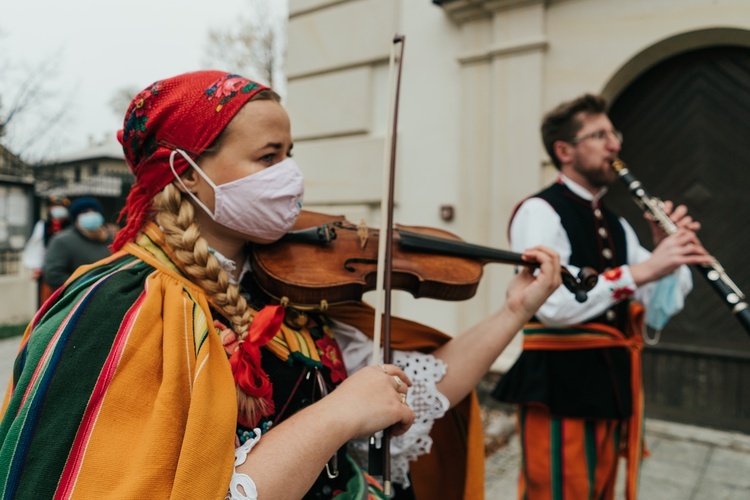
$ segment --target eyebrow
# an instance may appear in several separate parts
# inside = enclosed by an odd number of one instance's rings
[[[278,142],[269,142],[262,148],[260,149],[271,148],[272,148],[276,150],[281,150],[283,145],[282,143]],[[288,151],[291,152],[294,146],[294,143],[291,143]]]

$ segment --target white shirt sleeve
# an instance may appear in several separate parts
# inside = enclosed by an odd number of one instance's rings
[[[650,284],[639,288],[634,282],[628,265],[643,262],[651,256],[650,252],[641,246],[635,232],[627,222],[621,218],[625,233],[628,250],[627,260],[628,264],[599,275],[596,286],[589,291],[587,300],[582,303],[576,301],[574,295],[561,285],[537,311],[536,316],[544,323],[553,326],[562,326],[584,322],[601,314],[622,299],[635,295],[638,300],[647,303],[654,286]],[[544,245],[557,251],[560,255],[561,262],[573,275],[577,275],[581,268],[570,265],[571,246],[558,214],[547,202],[539,198],[530,198],[521,204],[512,221],[510,231],[511,250],[518,252],[537,245]],[[680,287],[684,294],[688,293],[692,287],[691,273],[685,265],[678,270]]]
[[[445,363],[431,355],[417,352],[393,350],[392,363],[404,370],[413,383],[407,394],[407,403],[415,413],[415,421],[406,434],[391,438],[391,476],[393,481],[406,487],[410,484],[408,478],[409,462],[430,451],[433,442],[429,435],[435,420],[443,417],[450,406],[448,399],[435,386],[445,375],[447,368]],[[355,328],[347,324],[332,320],[331,327],[341,348],[347,370],[351,374],[368,365],[372,355],[373,343],[371,339]],[[367,439],[358,439],[349,443],[348,449],[351,455],[363,468],[367,468],[367,459],[369,444]]]

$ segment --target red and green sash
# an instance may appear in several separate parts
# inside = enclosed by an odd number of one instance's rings
[[[644,310],[640,303],[630,302],[628,335],[610,326],[599,323],[579,324],[564,328],[556,328],[537,323],[529,323],[524,327],[523,350],[574,350],[619,347],[628,348],[631,364],[632,414],[628,423],[628,434],[624,452],[627,459],[627,472],[626,495],[629,500],[636,499],[638,472],[641,458],[646,454],[643,445],[643,417],[644,401],[642,383],[642,369],[641,354],[643,347],[642,329]]]

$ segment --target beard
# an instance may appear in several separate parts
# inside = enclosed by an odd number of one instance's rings
[[[590,185],[598,189],[610,186],[616,181],[616,172],[611,168],[609,166],[605,167],[601,165],[592,167],[586,167],[578,164],[573,167],[575,171],[586,179]]]

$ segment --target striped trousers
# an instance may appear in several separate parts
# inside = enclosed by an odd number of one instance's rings
[[[621,438],[626,429],[626,421],[552,417],[546,409],[537,406],[523,405],[518,408],[517,427],[521,448],[521,467],[518,486],[518,500],[614,500],[618,464],[621,448]]]

